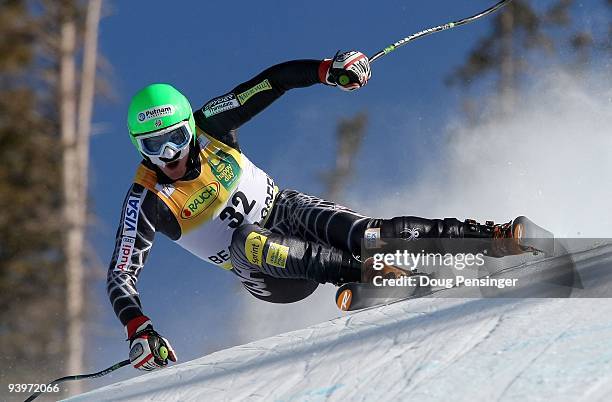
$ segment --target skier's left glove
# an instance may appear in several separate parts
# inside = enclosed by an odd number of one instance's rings
[[[371,70],[368,58],[365,54],[357,51],[349,51],[342,53],[337,53],[333,59],[329,59],[323,60],[319,68],[319,75],[320,81],[328,85],[332,85],[346,91],[351,91],[360,88],[366,84],[371,76]]]
[[[145,316],[139,316],[129,321],[126,327],[128,338],[130,342],[130,350],[129,357],[132,365],[136,368],[141,370],[150,371],[166,366],[169,360],[176,362],[177,360],[176,354],[167,339],[161,336],[155,331],[149,318]]]

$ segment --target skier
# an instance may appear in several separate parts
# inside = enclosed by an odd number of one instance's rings
[[[152,245],[156,232],[160,232],[200,258],[234,273],[250,293],[259,299],[275,303],[290,303],[308,297],[320,283],[340,284],[361,281],[361,264],[356,258],[365,235],[383,238],[407,238],[416,234],[421,238],[478,238],[483,240],[481,250],[469,250],[500,256],[525,252],[528,248],[519,242],[530,222],[524,216],[504,224],[480,224],[472,220],[430,219],[408,216],[380,219],[364,216],[337,204],[290,189],[279,191],[273,179],[255,165],[242,153],[236,130],[289,90],[321,83],[347,91],[355,90],[365,85],[372,76],[368,59],[362,52],[349,51],[324,60],[295,60],[273,66],[221,96],[214,98],[193,113],[189,101],[178,91],[168,84],[152,84],[139,91],[130,102],[128,117],[130,139],[143,158],[125,199],[107,279],[108,294],[116,315],[125,327],[130,344],[130,361],[136,369],[153,370],[177,359],[169,342],[154,330],[150,319],[144,315],[135,285]],[[500,239],[516,239],[516,246],[495,251],[495,240]],[[405,271],[386,266],[383,275],[405,275]]]

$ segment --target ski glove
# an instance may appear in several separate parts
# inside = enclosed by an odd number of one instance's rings
[[[176,362],[177,358],[175,353],[169,342],[155,331],[149,318],[145,316],[139,316],[129,321],[126,327],[128,338],[130,342],[130,350],[129,357],[132,365],[139,370],[150,371],[166,366],[169,360]]]
[[[338,52],[333,59],[327,59],[322,62],[319,69],[319,77],[322,82],[329,85],[338,86],[341,90],[348,91],[354,90],[366,85],[371,75],[371,70],[369,61],[366,55],[357,51],[349,51],[342,53]]]

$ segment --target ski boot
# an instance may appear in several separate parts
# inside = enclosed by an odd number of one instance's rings
[[[547,255],[552,255],[554,252],[554,235],[550,232],[537,225],[524,216],[520,216],[515,219],[507,223],[501,224],[495,224],[488,220],[485,225],[481,225],[472,220],[466,220],[465,223],[469,232],[477,232],[489,234],[493,240],[488,255],[492,257],[501,257],[509,255],[515,255],[530,252],[537,254],[541,252]],[[470,236],[466,232],[466,238]]]
[[[415,270],[405,270],[391,265],[383,264],[382,269],[378,270],[374,268],[374,258],[370,257],[365,260],[363,264],[363,283],[373,283],[375,277],[380,277],[383,279],[398,279],[402,277],[406,277],[418,275],[422,274]]]
[[[375,258],[371,257],[366,259],[363,263],[363,274],[362,278],[364,283],[372,283],[376,277],[380,277],[384,279],[396,279],[402,276],[409,276],[408,272],[396,267],[389,265],[383,264],[383,268],[379,270],[374,268],[374,259]]]
[[[349,282],[344,284],[339,287],[336,293],[336,303],[339,309],[343,311],[352,311],[374,306],[412,297],[418,297],[427,294],[431,289],[429,285],[421,286],[418,282],[413,285],[399,285],[391,286],[381,285],[383,279],[391,279],[400,280],[405,277],[424,276],[425,274],[412,270],[406,270],[390,265],[384,264],[381,270],[374,269],[374,258],[370,257],[365,260],[363,264],[363,282]],[[378,285],[375,284],[375,279],[378,279]]]
[[[371,252],[380,247],[380,240],[391,239],[397,240],[401,243],[394,242],[392,247],[408,250],[414,252],[462,254],[460,253],[483,253],[491,257],[501,257],[529,252],[537,253],[542,252],[548,255],[552,255],[554,251],[554,239],[553,234],[537,225],[524,216],[520,216],[509,222],[502,224],[496,224],[490,220],[483,224],[471,219],[461,221],[455,218],[429,219],[411,216],[401,216],[388,219],[376,219],[371,221],[366,229],[364,245]],[[386,247],[390,242],[384,242]]]

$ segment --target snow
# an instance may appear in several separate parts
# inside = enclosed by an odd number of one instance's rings
[[[606,401],[612,394],[612,300],[601,298],[587,298],[584,290],[574,288],[573,298],[467,298],[461,298],[462,289],[451,289],[436,293],[447,298],[433,297],[403,301],[350,314],[331,321],[214,353],[204,357],[118,383],[75,397],[69,401],[157,401],[256,400],[277,401],[360,400],[471,401]],[[612,245],[605,244],[573,255],[584,288],[598,286],[600,296],[612,287]],[[526,272],[556,266],[549,259],[519,268]]]

